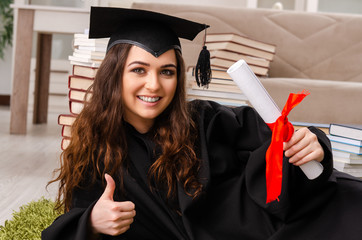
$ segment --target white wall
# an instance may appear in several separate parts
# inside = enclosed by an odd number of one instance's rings
[[[319,0],[318,6],[318,10],[320,11],[327,12],[337,12],[350,13],[361,14],[362,12],[362,1],[360,0],[342,0],[344,1],[338,0]]]

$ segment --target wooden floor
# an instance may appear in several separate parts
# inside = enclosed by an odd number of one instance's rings
[[[10,111],[9,107],[0,106],[0,225],[3,225],[6,219],[10,219],[12,212],[18,210],[20,206],[33,200],[37,200],[42,196],[49,198],[54,199],[56,192],[57,184],[52,185],[46,189],[47,182],[51,179],[53,170],[58,166],[60,151],[60,143],[61,139],[60,134],[61,128],[57,123],[57,118],[60,113],[67,113],[61,110],[48,113],[48,123],[44,124],[34,125],[31,123],[32,117],[31,111],[29,111],[28,118],[27,135],[9,135]]]

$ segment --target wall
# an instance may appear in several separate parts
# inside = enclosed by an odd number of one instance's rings
[[[318,7],[319,11],[328,12],[337,12],[350,13],[361,14],[362,12],[362,1],[360,0],[342,0],[344,1],[338,0],[319,0],[319,4]]]

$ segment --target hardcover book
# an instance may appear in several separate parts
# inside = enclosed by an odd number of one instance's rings
[[[334,161],[334,168],[338,170],[339,171],[344,172],[353,176],[361,178],[362,176],[362,164],[350,164],[342,162]]]
[[[84,102],[82,101],[75,101],[70,100],[69,103],[69,107],[70,113],[75,114],[73,115],[77,115],[83,110],[84,106]]]
[[[333,149],[335,150],[332,150],[333,158],[335,161],[346,162],[344,163],[355,164],[362,164],[362,154],[356,154],[342,151]]]
[[[208,50],[226,50],[231,51],[242,54],[266,59],[270,61],[274,59],[274,53],[268,52],[258,49],[247,46],[242,45],[231,42],[214,42],[212,43],[206,43]]]
[[[72,75],[70,75],[68,81],[68,88],[70,89],[74,89],[87,91],[92,85],[94,81],[94,79],[92,78],[83,77]]]
[[[97,46],[102,47],[105,49],[106,49],[109,39],[110,38],[105,38],[89,39],[89,38],[88,34],[79,33],[75,33],[74,35],[73,46],[77,47],[78,46]]]
[[[65,125],[63,125],[62,128],[61,134],[63,137],[67,137],[70,138],[71,136],[71,126]]]
[[[71,114],[60,114],[58,117],[58,124],[60,125],[64,125],[71,126],[74,122],[76,118],[76,116]]]
[[[235,62],[241,59],[244,59],[249,65],[253,65],[262,67],[269,68],[270,66],[270,61],[267,60],[263,58],[255,57],[250,56],[242,54],[224,50],[213,50],[208,52],[210,52],[210,57],[213,58],[217,58],[224,59]]]
[[[85,66],[98,67],[101,65],[102,61],[103,60],[99,60],[87,58],[71,55],[73,56],[68,56],[68,58],[71,62],[78,63],[85,65]]]
[[[187,89],[187,93],[188,95],[192,95],[208,97],[220,98],[227,99],[232,99],[246,102],[247,100],[246,96],[243,94],[236,93],[230,92],[224,92],[209,90],[200,88],[198,89]]]
[[[211,68],[212,67],[221,68],[225,69],[225,71],[235,63],[235,61],[214,57],[210,59]],[[268,68],[253,65],[249,65],[249,66],[256,75],[261,76],[266,76],[268,72]]]
[[[332,149],[337,150],[343,151],[356,154],[362,154],[362,146],[358,146],[347,144],[344,143],[331,141],[331,143]]]
[[[73,75],[78,76],[90,78],[94,78],[95,77],[98,70],[98,68],[86,66],[77,65],[73,65]]]
[[[331,135],[335,135],[337,136],[355,139],[360,140],[362,140],[362,125],[346,124],[330,124],[329,131]]]
[[[330,141],[342,143],[350,145],[358,146],[362,146],[362,140],[360,140],[348,138],[332,135],[327,135],[327,136],[330,140]]]
[[[228,42],[232,42],[243,45],[263,50],[268,52],[275,53],[276,49],[276,46],[272,44],[267,43],[256,40],[234,33],[217,33],[213,34],[208,34],[206,37],[206,42],[223,42],[227,41]]]
[[[73,56],[76,57],[88,59],[95,60],[103,60],[105,56],[105,52],[90,51],[88,50],[74,49]]]
[[[68,93],[69,100],[74,101],[89,101],[91,99],[92,95],[92,93],[91,92],[87,94],[88,93],[84,90],[69,89],[69,95]]]
[[[61,149],[64,150],[67,148],[70,143],[70,138],[66,137],[63,137],[61,143]]]

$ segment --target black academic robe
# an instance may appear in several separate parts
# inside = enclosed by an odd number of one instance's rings
[[[360,180],[339,172],[332,172],[332,156],[329,141],[324,133],[314,128],[309,129],[317,135],[325,153],[325,158],[322,162],[325,171],[315,180],[308,180],[299,168],[290,164],[284,158],[282,191],[279,200],[266,204],[265,165],[265,154],[270,142],[271,134],[270,130],[254,110],[249,107],[228,108],[213,102],[195,101],[190,103],[199,130],[197,143],[195,149],[202,162],[199,178],[204,186],[203,193],[198,199],[191,199],[179,185],[177,199],[167,201],[162,191],[150,190],[147,170],[154,159],[154,145],[148,136],[137,132],[132,126],[127,125],[127,137],[129,149],[129,163],[128,170],[123,172],[124,193],[117,188],[114,198],[115,201],[132,201],[136,208],[136,216],[131,227],[126,233],[114,237],[102,235],[102,239],[188,239],[192,240],[241,239],[340,239],[344,236],[348,239],[362,239],[362,184]],[[85,240],[89,231],[89,215],[95,203],[103,192],[104,188],[100,177],[95,184],[75,191],[72,209],[55,220],[53,224],[42,233],[42,240],[69,239]],[[120,186],[119,180],[115,185]]]

